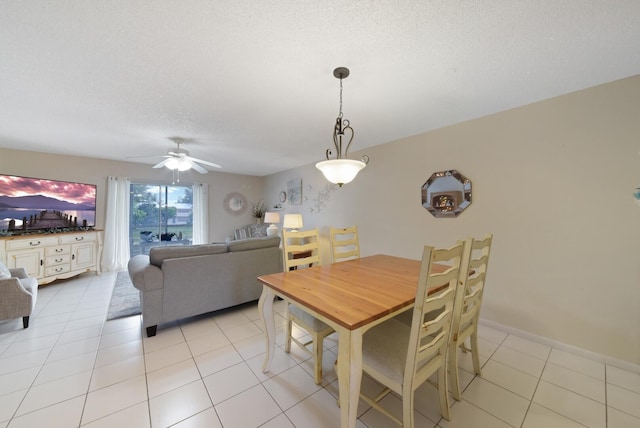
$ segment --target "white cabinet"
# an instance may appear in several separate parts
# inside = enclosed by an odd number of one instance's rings
[[[75,270],[76,269],[90,268],[92,266],[96,264],[96,247],[95,242],[86,242],[88,243],[76,244],[71,245],[71,268]]]
[[[36,235],[7,237],[0,240],[0,256],[6,263],[9,268],[24,267],[29,275],[37,278],[39,284],[46,284],[55,280],[67,278],[89,271],[100,272],[100,256],[102,249],[102,238],[101,231],[63,233],[43,236]]]
[[[21,267],[25,268],[28,275],[34,277],[39,278],[43,276],[43,249],[33,248],[35,249],[9,251],[7,255],[11,256],[7,259],[7,267],[12,268]]]

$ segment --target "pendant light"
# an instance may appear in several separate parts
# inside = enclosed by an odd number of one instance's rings
[[[333,133],[333,138],[335,149],[335,155],[332,149],[326,149],[326,160],[317,163],[316,166],[324,175],[327,180],[341,187],[346,183],[350,182],[357,176],[358,172],[366,166],[369,160],[368,156],[364,156],[359,160],[348,159],[347,156],[350,145],[354,137],[354,131],[350,124],[349,120],[343,118],[342,105],[343,79],[349,76],[349,69],[345,67],[338,67],[333,71],[334,76],[340,80],[340,95],[339,114],[336,120]]]

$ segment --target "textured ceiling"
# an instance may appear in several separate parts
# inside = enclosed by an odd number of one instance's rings
[[[338,110],[339,83],[331,73],[336,66],[349,66],[352,75],[344,81],[344,114],[356,131],[352,151],[640,73],[640,1],[636,0],[418,0],[414,1],[208,0],[15,1],[0,0],[0,147],[149,163],[155,163],[173,144],[168,137],[182,137],[188,140],[184,147],[194,156],[221,164],[223,172],[264,175],[321,160],[332,143],[331,132]]]

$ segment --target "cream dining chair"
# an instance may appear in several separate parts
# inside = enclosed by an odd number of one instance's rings
[[[314,379],[316,384],[321,384],[322,374],[323,342],[325,337],[333,333],[334,329],[293,304],[288,304],[287,316],[285,351],[289,354],[292,341],[314,358]],[[319,234],[317,229],[302,231],[291,231],[283,229],[282,234],[284,269],[286,271],[320,264],[319,249]],[[303,342],[292,335],[293,324],[304,330],[311,336],[311,340]],[[309,350],[309,345],[313,345],[313,351]]]
[[[333,261],[333,263],[350,259],[359,258],[360,254],[359,240],[358,236],[357,225],[345,228],[338,228],[330,227],[330,239]]]
[[[410,326],[393,318],[369,330],[363,337],[363,371],[386,388],[375,397],[370,397],[361,392],[361,399],[403,427],[414,427],[414,391],[436,372],[441,415],[449,421],[448,380],[446,355],[449,344],[454,303],[465,242],[448,249],[435,249],[429,246],[424,246],[415,303],[412,313],[412,321]],[[378,402],[392,391],[402,398],[402,419],[399,419],[381,406]],[[432,273],[432,266],[434,262],[450,265],[449,269],[443,273]],[[434,320],[425,320],[425,314],[438,311],[439,315]],[[427,290],[444,285],[446,287],[430,296]]]
[[[469,348],[465,347],[465,339],[470,338],[470,348],[474,370],[477,375],[481,375],[477,334],[478,328],[478,323],[492,242],[493,234],[487,234],[481,241],[469,237],[465,242],[465,252],[460,278],[460,286],[457,293],[449,352],[449,371],[451,382],[452,395],[457,400],[461,400],[461,393],[459,383],[457,347],[462,348],[463,352],[468,352]]]

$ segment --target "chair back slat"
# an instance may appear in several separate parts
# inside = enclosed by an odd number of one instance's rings
[[[426,343],[420,346],[417,351],[418,361],[425,362],[423,365],[427,363],[433,359],[433,358],[442,356],[441,352],[442,346],[446,347],[448,339],[447,338],[448,334],[444,331],[442,331]]]
[[[360,256],[359,239],[356,225],[345,228],[338,228],[330,227],[330,239],[333,261],[333,263],[350,259],[359,258]]]
[[[316,265],[320,265],[319,246],[319,237],[318,228],[302,231],[294,231],[282,230],[283,256],[284,268],[286,272],[292,268],[296,268],[304,266]]]
[[[432,288],[441,286],[450,283],[457,282],[459,274],[459,267],[450,267],[446,272],[432,274],[429,278],[427,284],[427,288]]]

